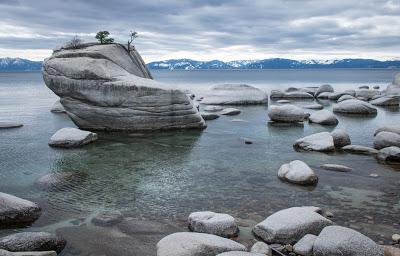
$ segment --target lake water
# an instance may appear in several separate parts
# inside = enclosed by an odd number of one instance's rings
[[[155,133],[139,136],[111,134],[101,134],[98,141],[82,148],[65,150],[50,148],[47,144],[52,134],[60,128],[74,125],[65,114],[54,114],[49,111],[57,97],[45,86],[39,72],[26,73],[0,73],[0,118],[23,122],[25,127],[0,131],[0,191],[38,202],[43,209],[43,214],[33,226],[20,230],[47,231],[54,232],[67,238],[68,244],[62,255],[155,255],[155,243],[163,236],[177,230],[186,230],[185,220],[190,212],[204,210],[229,213],[239,220],[241,231],[238,240],[249,245],[252,241],[251,227],[277,210],[293,206],[310,205],[318,206],[333,213],[332,220],[341,225],[353,227],[381,243],[390,244],[391,234],[399,232],[400,166],[379,164],[373,157],[338,153],[331,154],[299,152],[293,151],[292,144],[296,139],[319,131],[330,131],[335,128],[317,125],[291,126],[280,127],[268,125],[267,106],[238,107],[243,113],[232,117],[224,116],[209,122],[207,129],[201,132],[185,131]],[[173,84],[202,95],[211,85],[228,82],[251,84],[268,91],[293,86],[316,86],[326,83],[332,84],[336,90],[350,89],[365,85],[385,87],[399,70],[264,70],[260,71],[152,71],[155,79]],[[346,129],[351,137],[353,144],[372,146],[374,129],[382,125],[400,123],[400,113],[398,108],[378,108],[378,115],[371,117],[352,117],[338,115],[339,127]],[[295,186],[282,182],[276,177],[280,165],[296,159],[303,160],[313,168],[319,177],[319,184],[314,188]],[[35,180],[49,172],[79,172],[84,178],[78,182],[71,183],[61,191],[42,191],[34,186]],[[125,222],[111,228],[94,227],[90,221],[91,216],[104,209],[121,211],[125,217]],[[353,168],[353,172],[341,173],[321,170],[319,166],[325,163],[343,164]],[[244,137],[255,141],[252,145],[244,145]],[[1,230],[0,235],[13,233],[17,230]],[[330,110],[332,101],[321,101]],[[371,173],[379,174],[377,178],[369,177]],[[295,103],[303,106],[311,101]],[[245,120],[238,123],[235,119]]]

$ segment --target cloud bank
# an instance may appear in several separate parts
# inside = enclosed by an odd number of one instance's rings
[[[121,0],[36,0],[0,0],[0,57],[9,56],[18,56],[33,59],[42,59],[50,55],[52,49],[62,44],[73,36],[78,35],[86,41],[93,41],[95,33],[100,30],[108,30],[117,41],[126,42],[130,30],[138,31],[140,37],[134,42],[146,61],[176,58],[189,58],[201,60],[219,59],[224,60],[251,59],[260,59],[274,57],[285,57],[295,59],[327,59],[352,57],[384,59],[400,59],[400,0],[337,0],[333,1],[317,0],[189,0],[185,1],[177,0],[164,1],[148,0],[125,1]]]

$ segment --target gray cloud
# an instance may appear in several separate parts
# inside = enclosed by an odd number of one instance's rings
[[[169,1],[143,0],[130,1],[126,0],[48,0],[0,0],[0,49],[16,51],[30,49],[51,49],[62,44],[76,33],[87,41],[94,40],[93,34],[100,30],[109,30],[118,41],[126,41],[128,32],[132,29],[139,31],[140,36],[135,43],[147,60],[186,56],[205,59],[220,58],[261,58],[274,55],[278,56],[283,54],[299,58],[320,56],[321,58],[344,55],[365,57],[369,54],[376,58],[400,58],[400,0],[338,0],[332,1],[310,0],[255,0],[251,1],[227,0],[193,0],[189,1],[173,0]]]

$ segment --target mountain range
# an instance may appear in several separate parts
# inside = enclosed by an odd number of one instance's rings
[[[290,69],[335,68],[400,68],[400,60],[390,60],[382,61],[371,59],[347,59],[325,60],[295,60],[280,58],[270,58],[272,59],[254,60],[240,60],[224,62],[219,60],[205,61],[200,61],[188,59],[174,59],[161,61],[151,62],[147,64],[150,69],[179,70],[199,70],[222,69]],[[0,71],[33,71],[40,70],[42,65],[42,61],[35,61],[19,58],[0,58]]]

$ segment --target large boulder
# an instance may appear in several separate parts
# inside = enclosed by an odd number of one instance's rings
[[[253,233],[268,243],[273,243],[290,244],[298,241],[307,234],[311,234],[318,235],[323,228],[333,224],[333,222],[316,212],[321,210],[316,207],[293,207],[279,211],[271,215],[253,228]]]
[[[372,104],[356,99],[349,99],[340,102],[333,107],[333,112],[347,114],[366,115],[370,115],[377,114],[377,109],[371,105]]]
[[[315,151],[326,152],[330,152],[335,150],[334,140],[333,139],[332,135],[328,132],[323,132],[319,133],[313,134],[297,140],[294,144],[293,147],[297,150]]]
[[[391,146],[379,150],[378,154],[377,155],[377,159],[381,161],[388,162],[396,162],[396,163],[400,162],[400,149],[399,147]]]
[[[45,60],[42,71],[45,83],[52,91],[60,97],[60,101],[69,116],[78,127],[87,130],[109,130],[116,131],[173,129],[190,128],[205,128],[205,123],[193,103],[192,99],[183,91],[166,84],[154,81],[145,64],[136,50],[129,50],[123,44],[105,44],[90,43],[80,45],[76,48],[63,48],[54,51],[51,57]]]
[[[365,155],[376,155],[378,152],[378,150],[366,146],[358,145],[349,145],[342,147],[342,150],[349,153]]]
[[[326,110],[320,110],[313,113],[309,116],[309,122],[311,123],[315,123],[323,125],[337,125],[339,121],[338,120],[336,116],[330,111]]]
[[[67,127],[68,128],[63,128],[59,130],[50,138],[49,145],[53,147],[62,147],[66,148],[75,147],[79,147],[85,145],[94,141],[97,140],[98,137],[96,133],[91,132],[78,129],[77,128]]]
[[[23,232],[19,233],[0,238],[0,249],[2,249],[14,252],[27,251],[55,251],[59,253],[63,250],[66,244],[65,240],[55,235],[45,232]]]
[[[313,246],[317,236],[312,234],[307,234],[296,243],[293,247],[293,251],[297,254],[304,256],[313,256]]]
[[[278,106],[274,105],[269,107],[268,114],[269,118],[270,117],[271,121],[278,122],[284,122],[288,123],[303,122],[305,118],[305,114],[303,110],[300,108],[294,105],[288,104],[280,106]]]
[[[383,132],[379,132],[374,138],[374,148],[379,150],[380,149],[387,147],[393,146],[400,147],[400,134],[395,133],[391,132],[381,131]]]
[[[331,85],[327,84],[323,85],[322,85],[316,90],[315,95],[317,98],[321,93],[325,93],[325,92],[329,93],[333,93],[334,91],[333,87]]]
[[[224,237],[229,237],[227,238],[238,236],[239,230],[234,218],[227,214],[217,213],[209,211],[204,211],[202,212],[195,212],[190,214],[188,218],[188,224],[191,231],[216,235]]]
[[[400,125],[385,125],[387,126],[383,126],[375,130],[374,135],[375,136],[379,133],[383,131],[396,133],[400,135]]]
[[[335,148],[341,148],[343,147],[351,144],[351,140],[350,137],[346,131],[342,129],[335,129],[335,130],[331,132],[331,134],[333,138]]]
[[[267,93],[259,89],[249,85],[245,84],[220,84],[222,85],[217,85],[211,88],[209,95],[205,96],[202,102],[203,104],[218,105],[247,105],[264,104],[268,103],[268,97]]]
[[[282,165],[279,170],[278,173],[278,177],[283,180],[287,181],[291,183],[302,185],[313,185],[317,184],[318,180],[318,178],[314,171],[305,163],[299,160],[294,160],[294,161]]]
[[[358,232],[354,230],[345,227],[335,226],[330,226],[324,228],[318,236],[314,243],[313,250],[314,256],[341,256],[345,255],[352,256],[384,256],[383,248],[377,244],[369,238]]]
[[[37,204],[21,198],[8,194],[0,192],[0,228],[7,228],[17,226],[22,226],[31,224],[39,218],[41,214],[41,208]]]
[[[236,242],[229,239],[220,237],[215,235],[201,233],[183,232],[179,232],[167,236],[160,240],[157,244],[157,256],[214,256],[220,253],[231,251],[246,251],[246,247]]]
[[[388,96],[384,96],[377,98],[370,101],[369,103],[376,106],[399,106],[400,101],[399,98],[400,97]]]

